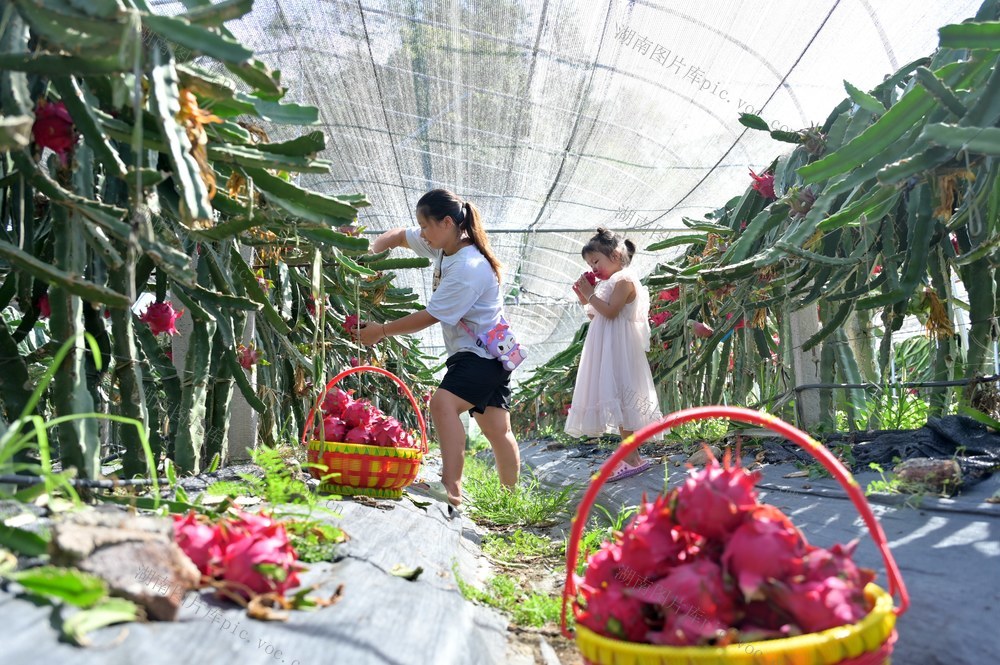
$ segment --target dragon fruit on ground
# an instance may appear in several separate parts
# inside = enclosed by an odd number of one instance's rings
[[[874,572],[858,567],[851,559],[858,540],[826,549],[810,545],[786,515],[773,506],[759,503],[754,486],[759,476],[731,464],[728,455],[721,464],[712,458],[703,470],[692,469],[683,484],[651,502],[645,502],[624,530],[589,557],[585,574],[576,577],[577,596],[574,605],[577,623],[599,634],[625,641],[677,646],[722,646],[734,643],[793,636],[857,622],[872,610],[863,588],[874,579]]]

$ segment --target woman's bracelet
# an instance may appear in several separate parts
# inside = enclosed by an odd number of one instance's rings
[[[388,336],[385,329],[385,325],[383,322],[381,325],[381,330],[384,338],[387,338]]]

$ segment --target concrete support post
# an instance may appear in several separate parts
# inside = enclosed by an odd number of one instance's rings
[[[820,382],[820,344],[807,351],[802,350],[803,343],[821,328],[816,307],[813,305],[790,313],[789,318],[789,325],[793,379],[796,387]],[[796,411],[799,427],[807,431],[821,422],[820,391],[815,389],[796,392]]]
[[[250,451],[257,446],[258,414],[249,405],[239,388],[234,388],[230,410],[230,419],[226,441],[223,450],[224,457],[222,464],[250,460]],[[183,384],[185,380],[184,371],[186,355],[189,347],[193,324],[190,313],[186,311],[175,323],[179,334],[171,339],[174,363]],[[255,315],[250,311],[239,341],[248,346],[253,342],[255,333]],[[247,373],[250,384],[256,391],[256,365]],[[251,259],[252,247],[241,247],[241,254],[248,263]]]

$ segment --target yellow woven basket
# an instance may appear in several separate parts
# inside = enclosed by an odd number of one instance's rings
[[[625,442],[602,467],[578,506],[567,548],[567,573],[562,606],[562,631],[567,638],[575,637],[566,625],[567,609],[575,594],[574,575],[581,537],[591,508],[601,487],[620,462],[648,438],[664,430],[691,421],[712,418],[726,418],[763,426],[785,436],[812,454],[843,486],[865,522],[886,566],[889,591],[871,583],[864,590],[873,607],[867,616],[856,623],[794,637],[736,644],[720,647],[677,647],[628,642],[600,635],[582,626],[576,626],[575,636],[578,647],[587,663],[605,665],[887,665],[896,639],[895,626],[897,616],[905,612],[909,604],[908,594],[883,532],[860,488],[848,470],[823,446],[803,432],[772,416],[752,410],[732,407],[700,407],[676,412],[637,432]],[[899,593],[900,607],[894,607],[893,593]]]
[[[406,385],[397,377],[387,370],[372,366],[359,366],[342,372],[329,381],[310,411],[304,425],[301,441],[307,446],[307,458],[311,465],[309,469],[314,478],[321,480],[319,491],[326,494],[349,495],[363,495],[378,498],[401,499],[403,489],[411,484],[417,475],[428,446],[425,421],[416,400]],[[314,440],[309,437],[315,417],[326,395],[343,377],[359,372],[372,372],[384,375],[396,382],[415,410],[421,435],[421,444],[419,448],[401,448]]]
[[[325,466],[325,470],[310,466],[310,470],[317,479],[329,477],[332,482],[320,482],[319,491],[328,494],[351,495],[363,495],[379,498],[401,498],[403,489],[412,483],[418,473],[424,452],[417,448],[398,448],[325,441],[309,440],[307,451],[308,462]]]

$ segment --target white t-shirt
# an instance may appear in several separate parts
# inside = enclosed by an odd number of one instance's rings
[[[432,296],[425,310],[441,322],[445,346],[448,356],[461,351],[470,351],[484,358],[493,358],[486,350],[478,346],[475,339],[457,323],[462,319],[475,335],[485,333],[499,322],[502,311],[499,283],[491,265],[474,245],[465,246],[453,255],[445,256],[442,251],[431,248],[421,237],[419,227],[406,228],[406,240],[408,245],[417,255],[429,258],[435,271]]]

